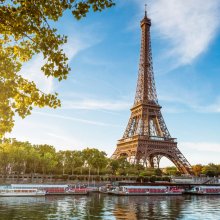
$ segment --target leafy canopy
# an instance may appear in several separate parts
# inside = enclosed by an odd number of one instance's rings
[[[67,41],[67,37],[58,34],[56,29],[50,26],[50,21],[56,22],[63,14],[67,10],[71,10],[73,15],[76,19],[80,19],[86,16],[90,9],[94,11],[101,11],[114,5],[113,0],[26,0],[0,0],[0,138],[2,138],[6,132],[10,132],[14,125],[14,117],[16,113],[23,118],[30,114],[33,106],[43,107],[48,106],[54,108],[61,106],[57,93],[51,94],[45,94],[36,86],[35,82],[26,79],[19,74],[23,63],[28,61],[36,54],[42,53],[45,63],[41,68],[43,72],[47,77],[51,76],[60,80],[66,79],[70,69],[67,62],[68,60],[61,47]]]

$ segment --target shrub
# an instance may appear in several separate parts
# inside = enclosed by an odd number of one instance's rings
[[[157,177],[153,175],[150,177],[150,182],[152,182],[152,183],[156,181],[157,179]]]

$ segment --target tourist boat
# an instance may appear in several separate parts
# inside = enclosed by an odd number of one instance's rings
[[[110,184],[107,184],[107,185],[99,187],[98,191],[101,193],[106,194],[113,192],[115,189],[115,187]]]
[[[128,186],[120,186],[107,193],[117,195],[155,195],[179,195],[183,194],[184,190],[182,188],[174,186],[134,186],[130,185]]]
[[[66,190],[68,187],[68,185],[58,184],[11,184],[11,187],[15,189],[37,189],[46,191],[47,196],[49,194],[53,195],[64,194],[65,194]]]
[[[102,186],[101,188],[100,186],[98,192],[105,194],[111,193],[113,190],[114,189],[110,189],[106,187]]]
[[[11,187],[17,189],[37,189],[46,191],[46,194],[49,195],[84,195],[88,194],[89,190],[88,192],[87,188],[74,187],[64,184],[11,184]]]
[[[29,196],[32,197],[41,196],[45,196],[46,194],[47,193],[43,190],[33,189],[16,189],[9,187],[11,188],[7,187],[2,187],[4,188],[0,188],[0,197],[25,197]]]
[[[220,186],[195,186],[191,189],[186,191],[187,194],[204,195],[220,195]]]
[[[87,195],[89,192],[90,191],[86,188],[68,188],[65,193],[65,194],[72,195]]]

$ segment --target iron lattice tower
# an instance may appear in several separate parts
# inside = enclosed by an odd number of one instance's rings
[[[178,150],[176,139],[171,137],[161,113],[161,107],[158,103],[153,70],[151,46],[150,33],[151,21],[147,16],[146,10],[145,15],[140,25],[142,32],[141,45],[139,69],[137,85],[135,98],[133,106],[131,109],[131,115],[122,139],[118,141],[116,150],[112,156],[112,158],[118,158],[124,156],[132,163],[140,163],[149,167],[159,167],[160,159],[164,156],[173,162],[180,172],[186,174],[191,174],[192,170],[191,166],[179,149]]]

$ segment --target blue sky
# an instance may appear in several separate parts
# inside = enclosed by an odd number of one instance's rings
[[[107,152],[109,156],[114,152],[117,140],[121,138],[127,124],[134,98],[138,71],[140,40],[140,22],[144,14],[144,0],[118,0],[116,6],[101,13],[91,13],[84,19],[77,21],[67,12],[56,25],[60,32],[68,36],[68,43],[63,47],[69,58],[69,63],[72,69],[67,80],[59,83],[51,78],[45,78],[40,71],[40,66],[44,63],[40,54],[36,56],[22,68],[22,74],[29,79],[34,80],[40,88],[46,92],[52,92],[57,91],[62,102],[62,108],[54,110],[46,108],[42,109],[35,108],[32,114],[25,119],[16,118],[16,124],[10,136],[22,141],[29,141],[35,144],[51,144],[58,150],[68,149],[73,150],[88,147],[94,147]],[[171,135],[177,139],[179,148],[191,164],[201,163],[206,164],[210,162],[220,163],[220,61],[220,0],[204,1],[202,5],[200,0],[158,0],[156,1],[148,1],[148,14],[152,21],[151,35],[154,71],[159,102],[162,106],[162,112]],[[168,160],[162,159],[162,166],[169,165]]]

